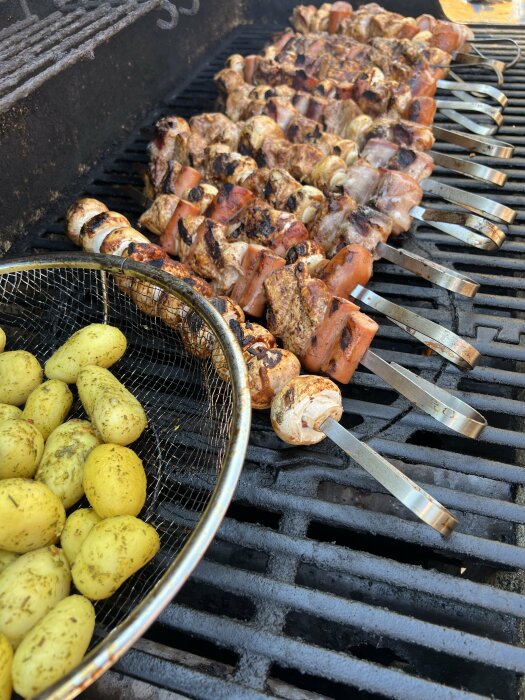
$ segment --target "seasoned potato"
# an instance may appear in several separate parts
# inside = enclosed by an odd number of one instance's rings
[[[14,405],[6,404],[2,403],[0,406],[0,423],[6,420],[20,418],[22,415],[22,410]]]
[[[149,562],[159,550],[160,542],[158,534],[152,526],[132,516],[124,515],[106,519],[95,525],[84,541],[72,567],[73,581],[80,593],[93,600],[101,600],[109,597],[132,575]]]
[[[12,689],[12,674],[13,651],[11,646],[5,635],[0,633],[0,700],[10,700]]]
[[[43,484],[29,479],[15,478],[0,480],[0,549],[21,553],[27,552],[55,543],[63,528],[65,521],[65,510],[59,499]]]
[[[72,595],[57,603],[35,626],[25,637],[15,653],[12,666],[12,677],[15,691],[25,698],[33,697],[38,694],[68,673],[82,660],[92,638],[95,622],[95,614],[93,606],[84,596]]]
[[[0,327],[0,352],[3,352],[5,348],[6,342],[6,335],[4,330]]]
[[[138,439],[147,426],[147,420],[144,410],[139,402],[108,370],[94,366],[87,366],[79,372],[77,383],[79,395],[85,409],[93,424],[102,437],[104,442],[122,445],[127,445]]]
[[[22,555],[0,574],[0,632],[6,636],[12,646],[16,648],[27,632],[59,601],[69,595],[71,580],[70,568],[61,549],[51,546]]]
[[[60,538],[60,543],[70,565],[74,562],[80,550],[82,544],[91,530],[101,519],[92,508],[83,508],[75,511],[68,516]]]
[[[146,475],[140,459],[131,449],[119,445],[109,444],[100,445],[92,450],[85,462],[83,484],[85,493],[91,506],[101,518],[106,518],[121,515],[138,515],[144,505],[146,498]]]
[[[16,351],[6,352],[0,354],[0,403],[4,403],[19,406],[25,403],[30,394],[42,381],[42,369],[37,359],[31,353],[21,350]]]
[[[119,329],[105,324],[91,324],[74,333],[52,356],[45,365],[45,374],[50,379],[59,379],[69,384],[77,381],[77,377],[81,368],[87,365],[95,365],[106,368],[111,366],[123,356],[127,346],[126,338]]]
[[[4,479],[16,477],[28,478],[34,475],[41,460],[44,449],[44,440],[41,433],[36,427],[25,420],[19,419],[13,419],[0,422],[0,479]]]
[[[35,479],[45,484],[60,500],[65,508],[69,508],[80,500],[85,493],[82,484],[85,460],[93,448],[100,444],[100,440],[90,422],[77,419],[73,419],[57,427],[50,435],[46,443],[42,459],[35,475]]]
[[[4,550],[0,550],[0,574],[12,563],[17,559],[19,555],[13,552],[9,552]]]
[[[32,392],[28,398],[23,411],[23,418],[32,422],[40,431],[46,441],[54,429],[62,424],[71,408],[73,401],[73,396],[66,383],[60,380],[52,379],[41,384]]]

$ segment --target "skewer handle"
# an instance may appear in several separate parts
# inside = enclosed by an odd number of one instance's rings
[[[479,352],[470,344],[454,333],[436,323],[400,306],[361,286],[357,285],[352,292],[351,296],[362,301],[370,307],[383,314],[408,333],[451,362],[464,369],[472,369],[477,363],[480,357]]]
[[[466,403],[396,363],[389,363],[373,352],[368,349],[361,361],[364,366],[382,379],[424,412],[456,432],[470,438],[477,438],[487,424],[486,419],[478,412]]]
[[[477,47],[478,44],[495,44],[510,43],[516,50],[514,58],[510,61],[502,61],[505,65],[507,69],[511,68],[521,60],[521,48],[516,40],[515,40],[510,37],[489,37],[486,36],[482,37],[477,37],[472,41],[470,43],[476,53],[485,58],[485,57]]]
[[[431,209],[426,207],[415,206],[410,213],[414,218],[450,235],[465,243],[479,249],[492,251],[500,248],[506,238],[505,234],[499,227],[483,218],[472,214]],[[476,233],[470,229],[478,230],[482,235]]]
[[[484,125],[474,121],[470,118],[461,113],[456,110],[448,109],[442,109],[440,113],[465,128],[472,133],[484,137],[489,137],[495,134],[498,128],[497,126]]]
[[[376,249],[377,253],[385,259],[412,273],[437,285],[448,290],[470,298],[474,297],[479,288],[479,284],[473,280],[435,262],[403,249],[398,249],[390,245],[383,243],[379,243]]]
[[[481,55],[477,55],[458,52],[452,61],[457,64],[468,65],[474,65],[491,70],[493,70],[497,77],[498,86],[501,87],[504,81],[503,74],[507,65],[502,61],[485,57]]]
[[[500,186],[504,185],[507,179],[507,175],[500,171],[482,164],[455,156],[445,154],[432,150],[427,153],[432,156],[434,163],[448,169],[468,176],[472,178]]]
[[[503,122],[503,115],[499,109],[495,107],[479,101],[467,101],[457,100],[439,99],[436,99],[436,108],[443,110],[454,110],[476,112],[489,116],[499,127]]]
[[[388,461],[367,445],[359,440],[332,418],[328,418],[320,425],[320,430],[324,433],[377,481],[388,491],[418,517],[445,537],[449,536],[458,523],[455,517],[429,494]]]
[[[500,203],[480,195],[460,189],[432,179],[427,178],[421,181],[421,186],[425,192],[440,196],[447,201],[460,205],[471,211],[494,220],[512,224],[518,212]]]
[[[514,150],[514,145],[494,139],[480,136],[478,137],[448,129],[435,125],[432,127],[433,135],[438,139],[453,144],[474,152],[481,154],[504,159],[508,159],[512,157]]]
[[[442,90],[449,91],[456,97],[464,101],[474,101],[472,95],[466,93],[473,93],[477,96],[486,95],[492,98],[503,108],[508,104],[508,99],[505,93],[491,85],[480,83],[473,83],[462,81],[459,77],[458,80],[437,80],[437,87]]]

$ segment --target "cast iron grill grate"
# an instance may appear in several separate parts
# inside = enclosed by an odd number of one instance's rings
[[[508,172],[508,182],[503,191],[438,170],[438,179],[493,197],[519,211],[499,254],[480,253],[422,225],[403,245],[468,274],[483,285],[474,301],[455,298],[386,263],[378,263],[371,288],[472,340],[484,356],[479,367],[466,375],[435,356],[428,357],[397,328],[382,324],[376,345],[383,355],[456,392],[488,417],[490,426],[476,442],[457,437],[407,404],[372,375],[361,371],[346,390],[343,423],[387,457],[401,461],[402,469],[460,517],[459,529],[447,542],[419,523],[338,450],[324,443],[311,449],[284,446],[273,434],[266,414],[255,414],[246,465],[236,498],[209,554],[176,600],[147,635],[116,667],[124,676],[110,674],[90,691],[93,697],[114,697],[136,680],[164,690],[200,698],[338,698],[359,697],[434,698],[517,697],[521,674],[525,673],[525,650],[521,645],[521,621],[525,614],[523,527],[525,471],[522,466],[525,374],[520,373],[525,354],[522,336],[525,331],[525,267],[524,136],[520,134],[525,68],[522,64],[508,71],[503,89],[511,99],[498,135],[517,146],[513,160],[475,159]],[[147,161],[145,149],[154,119],[171,112],[184,117],[213,108],[216,95],[211,78],[229,54],[257,52],[270,37],[271,29],[245,25],[228,38],[222,50],[164,102],[122,150],[100,167],[82,195],[95,196],[135,221],[141,210],[117,185],[141,185],[133,166]],[[42,226],[16,246],[15,253],[68,247],[61,220]],[[508,32],[523,44],[525,31],[516,27]],[[467,73],[472,78],[492,82],[490,73]],[[460,152],[454,146],[438,145],[443,152]]]

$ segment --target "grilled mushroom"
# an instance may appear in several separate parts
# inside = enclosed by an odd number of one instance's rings
[[[107,206],[98,200],[90,198],[84,198],[78,200],[69,207],[66,216],[66,233],[69,239],[77,245],[80,245],[80,232],[83,225],[92,218],[98,214],[108,211]]]
[[[274,397],[282,387],[288,384],[291,379],[299,376],[301,368],[298,358],[289,351],[278,348],[259,348],[252,350],[254,353],[247,362],[248,376],[252,408],[261,410],[270,408]]]
[[[271,404],[271,420],[274,430],[281,439],[288,443],[296,445],[308,445],[315,444],[324,439],[325,435],[319,428],[325,420],[330,417],[337,421],[341,418],[343,410],[341,393],[337,385],[327,378],[313,375],[303,375],[294,378],[277,393]]]
[[[81,228],[79,240],[80,244],[85,251],[93,253],[99,253],[103,242],[107,235],[116,229],[130,226],[128,219],[119,213],[105,210],[94,216],[84,223]]]

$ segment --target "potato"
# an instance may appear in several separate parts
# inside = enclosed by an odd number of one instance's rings
[[[74,562],[80,550],[82,544],[91,530],[101,519],[92,508],[79,509],[70,514],[67,519],[60,538],[60,543],[70,565]]]
[[[108,370],[94,366],[87,366],[79,372],[77,383],[79,395],[85,410],[104,442],[122,445],[127,445],[138,439],[147,426],[147,420],[144,410],[139,402]]]
[[[82,660],[92,638],[95,622],[95,612],[92,604],[84,596],[72,595],[57,603],[35,626],[25,637],[15,653],[12,666],[12,677],[15,691],[25,698],[34,697],[64,676]]]
[[[38,386],[29,396],[23,411],[23,418],[33,423],[41,432],[46,441],[53,430],[63,423],[73,403],[73,396],[66,383],[56,379],[52,379]]]
[[[22,410],[15,406],[8,404],[1,403],[0,406],[0,423],[6,420],[18,418],[22,417]]]
[[[11,646],[6,636],[0,633],[0,700],[10,700],[12,689],[12,674],[13,651]]]
[[[28,478],[34,475],[41,460],[44,449],[44,440],[39,430],[33,425],[22,419],[13,419],[0,422],[0,480],[15,477]]]
[[[82,484],[85,460],[93,448],[100,444],[100,440],[91,424],[87,421],[73,419],[58,427],[53,431],[47,440],[42,459],[35,475],[35,479],[43,483],[58,497],[65,508],[69,508],[80,500],[84,494],[83,484]]]
[[[58,602],[69,595],[71,580],[70,569],[65,556],[59,548],[51,546],[22,555],[0,574],[0,632],[4,634],[15,649],[28,631]]]
[[[101,600],[109,597],[131,576],[150,561],[159,550],[160,542],[158,534],[152,526],[132,516],[124,515],[106,519],[95,525],[84,541],[72,567],[73,581],[80,593],[93,600]]]
[[[85,462],[83,484],[85,493],[91,506],[101,518],[106,518],[121,515],[138,515],[144,505],[146,498],[146,475],[140,459],[131,449],[119,445],[109,444],[100,445],[92,450]]]
[[[19,406],[25,403],[30,394],[42,381],[42,369],[37,359],[31,353],[21,350],[17,351],[5,352],[0,354],[0,403],[4,403]]]
[[[119,329],[105,324],[91,324],[74,333],[52,356],[45,365],[45,374],[50,379],[59,379],[69,384],[77,381],[77,377],[81,368],[87,365],[95,365],[106,368],[111,366],[123,356],[127,346],[126,338]]]
[[[17,559],[19,555],[13,552],[9,552],[4,550],[0,550],[0,574],[12,563]]]
[[[29,479],[15,478],[0,480],[0,549],[21,553],[28,552],[54,543],[58,538],[63,528],[65,521],[65,510],[59,499],[43,484]]]
[[[4,330],[0,327],[0,352],[3,352],[5,348],[6,342],[6,335]]]

